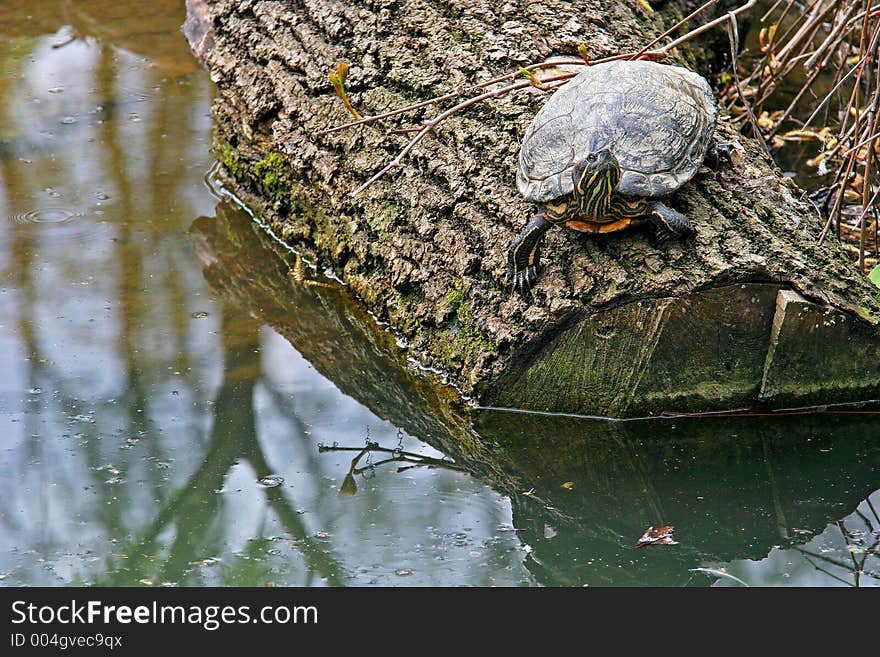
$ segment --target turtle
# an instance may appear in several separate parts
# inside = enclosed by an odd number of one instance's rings
[[[718,113],[711,87],[701,75],[682,67],[645,60],[615,60],[588,66],[552,95],[529,124],[520,147],[516,183],[522,197],[539,205],[536,214],[508,248],[508,280],[516,291],[527,294],[537,279],[541,243],[547,230],[556,224],[587,233],[610,233],[643,223],[653,224],[661,241],[694,233],[689,217],[662,203],[670,194],[692,178],[705,160],[710,165],[729,158],[732,147],[713,138]]]

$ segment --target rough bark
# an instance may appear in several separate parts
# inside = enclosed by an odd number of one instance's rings
[[[431,110],[375,126],[316,136],[320,130],[350,120],[328,82],[328,73],[341,60],[351,63],[348,87],[351,100],[364,113],[378,113],[509,72],[516,66],[575,51],[584,42],[593,57],[636,49],[674,22],[682,7],[671,1],[649,16],[634,3],[605,3],[591,0],[526,2],[403,0],[346,1],[189,0],[188,37],[219,88],[215,106],[217,155],[238,182],[241,193],[281,239],[318,259],[349,285],[373,313],[405,335],[411,352],[425,365],[445,369],[464,392],[488,403],[514,403],[521,407],[621,415],[662,410],[625,392],[628,403],[602,407],[590,391],[573,406],[557,403],[555,395],[535,402],[535,394],[549,384],[531,374],[554,350],[564,362],[583,355],[558,351],[553,341],[607,311],[636,303],[662,305],[713,288],[745,284],[772,284],[873,326],[880,314],[875,292],[834,239],[817,245],[820,217],[753,143],[740,137],[722,119],[718,137],[738,146],[734,167],[717,173],[704,169],[674,196],[671,204],[693,217],[695,238],[658,248],[641,230],[593,238],[558,229],[547,236],[543,269],[532,297],[513,295],[505,283],[506,248],[534,209],[517,194],[514,181],[518,141],[547,94],[532,88],[470,107],[439,126],[396,170],[355,199],[345,195],[382,167],[409,139],[387,128],[412,126]],[[731,396],[705,389],[679,410],[729,406],[757,385],[754,380]],[[636,343],[648,328],[638,323],[608,328],[628,344]],[[699,51],[680,50],[675,57],[698,71],[706,60]],[[856,394],[861,397],[879,389],[880,373],[874,367]],[[633,365],[651,369],[656,348]],[[602,379],[605,391],[621,384],[613,376]],[[563,378],[553,385],[563,390],[577,383]],[[700,376],[717,376],[717,362]],[[769,352],[770,330],[758,360]]]

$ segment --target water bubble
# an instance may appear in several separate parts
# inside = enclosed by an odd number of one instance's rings
[[[75,124],[78,120],[76,117],[72,116],[64,116],[60,121],[61,124],[68,125]]]
[[[259,479],[259,483],[266,488],[270,488],[279,486],[284,483],[284,478],[278,475],[269,475]]]
[[[64,91],[64,87],[60,86],[56,86],[58,87],[54,87],[47,89],[48,93],[57,94],[57,93],[61,93]]]

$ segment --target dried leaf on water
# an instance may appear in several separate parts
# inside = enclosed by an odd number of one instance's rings
[[[641,547],[658,544],[675,545],[679,543],[673,539],[674,525],[666,525],[655,529],[653,526],[649,527],[637,541],[636,547]]]
[[[563,488],[570,491],[573,490],[574,486],[574,482],[572,481],[567,481],[561,484],[562,489]]]

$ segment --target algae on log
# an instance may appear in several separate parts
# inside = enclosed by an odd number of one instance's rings
[[[514,404],[523,408],[608,415],[728,408],[759,403],[823,403],[873,396],[880,387],[877,367],[860,368],[855,384],[843,365],[829,386],[804,386],[799,378],[821,367],[826,341],[843,341],[834,359],[876,358],[876,326],[880,312],[876,291],[833,239],[816,244],[821,218],[753,143],[720,121],[718,137],[738,147],[733,167],[716,173],[704,168],[672,198],[672,205],[693,217],[696,237],[657,248],[641,230],[598,237],[559,230],[547,235],[543,268],[532,297],[513,295],[505,282],[507,246],[534,211],[517,193],[514,182],[518,141],[547,94],[533,88],[478,104],[440,124],[397,169],[354,199],[345,196],[394,157],[410,137],[391,132],[388,127],[409,127],[432,113],[430,108],[380,124],[317,136],[321,130],[350,120],[332,89],[327,73],[343,60],[350,64],[348,94],[360,112],[375,114],[491,78],[556,54],[573,55],[584,42],[591,57],[637,49],[678,20],[684,2],[668,2],[650,16],[633,3],[602,3],[597,0],[522,2],[395,0],[281,2],[270,0],[188,0],[187,37],[217,85],[215,149],[243,195],[280,238],[329,265],[377,316],[407,336],[410,351],[425,364],[445,369],[464,392],[487,404]],[[819,314],[833,308],[847,322],[815,325],[808,341],[777,325],[777,294],[793,290]],[[677,61],[706,72],[698,51],[681,50]],[[765,377],[770,358],[804,365],[775,368]],[[856,337],[868,345],[859,352],[846,350]]]

